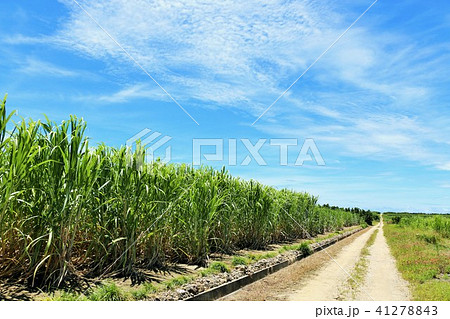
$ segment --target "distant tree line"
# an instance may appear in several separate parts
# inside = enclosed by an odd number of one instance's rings
[[[329,204],[325,204],[321,206],[324,207],[334,210],[343,210],[349,212],[354,213],[362,217],[364,220],[368,225],[372,225],[374,220],[375,221],[379,221],[380,217],[380,212],[368,210],[365,210],[357,207],[353,208],[341,208],[337,206],[330,206]]]

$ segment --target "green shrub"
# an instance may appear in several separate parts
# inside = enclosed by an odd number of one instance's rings
[[[301,243],[298,249],[300,251],[301,251],[304,256],[306,256],[311,255],[313,251],[312,250],[310,246],[309,247],[308,243],[304,242],[305,243]]]
[[[392,219],[392,223],[395,224],[399,224],[401,220],[401,216],[393,216]]]

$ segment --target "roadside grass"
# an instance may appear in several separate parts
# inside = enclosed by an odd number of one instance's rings
[[[89,300],[86,297],[86,296],[71,292],[64,291],[61,291],[57,292],[51,296],[40,299],[38,300],[47,301],[85,301]]]
[[[233,256],[232,261],[232,266],[237,267],[235,266],[242,265],[247,265],[251,262],[248,259],[248,258],[241,256]]]
[[[104,281],[105,282],[91,289],[87,295],[84,295],[76,292],[66,291],[59,291],[48,297],[43,299],[49,301],[119,301],[130,300],[128,294],[124,292],[124,290],[119,287],[113,282]]]
[[[150,295],[157,292],[158,290],[158,288],[154,285],[151,283],[146,282],[142,284],[138,289],[131,291],[131,295],[134,301],[135,300],[144,300]]]
[[[172,289],[174,288],[190,282],[192,279],[192,277],[188,276],[179,276],[164,282],[165,287],[168,289]]]
[[[360,256],[351,273],[351,278],[349,277],[343,287],[339,294],[340,299],[344,299],[350,295],[353,300],[359,291],[359,287],[363,284],[366,276],[368,265],[369,267],[368,256],[371,254],[369,249],[374,243],[379,230],[377,228],[371,235],[366,242],[360,253]]]
[[[404,279],[410,282],[412,295],[414,300],[426,300],[435,301],[442,300],[450,301],[450,283],[449,279],[450,269],[450,238],[444,237],[442,232],[430,229],[422,229],[406,225],[385,223],[384,232],[392,254],[395,258],[397,262],[397,267]]]
[[[201,276],[204,277],[212,275],[219,273],[226,273],[230,272],[230,267],[224,263],[222,262],[213,262],[209,267],[205,269],[200,272]]]
[[[248,254],[247,257],[249,259],[250,263],[253,263],[258,261],[264,259],[272,258],[278,255],[277,252],[266,252],[268,253],[263,253],[259,254],[251,253]]]
[[[114,283],[108,283],[100,286],[93,290],[93,292],[88,296],[88,300],[93,301],[123,301],[128,299],[125,293]]]

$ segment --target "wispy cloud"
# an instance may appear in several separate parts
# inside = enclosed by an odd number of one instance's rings
[[[447,163],[445,163],[440,164],[436,167],[441,170],[450,171],[450,162],[446,162]]]
[[[326,26],[321,20],[321,15],[330,10],[323,6],[304,1],[286,2],[281,0],[263,4],[258,1],[239,2],[235,1],[207,2],[200,1],[160,2],[115,0],[111,1],[82,1],[81,5],[113,35],[136,60],[165,84],[173,84],[177,90],[174,94],[205,101],[232,106],[247,107],[251,110],[251,105],[278,91],[279,82],[306,64],[311,56],[324,44],[318,40]],[[107,62],[117,67],[133,67],[128,58],[72,1],[62,1],[70,9],[70,16],[56,33],[45,39],[46,43],[52,43]],[[11,43],[39,43],[38,39],[20,36],[7,39]]]
[[[114,93],[95,96],[90,95],[82,98],[84,99],[91,100],[95,100],[103,102],[114,103],[119,103],[128,102],[134,99],[139,98],[153,98],[158,97],[161,99],[164,97],[162,92],[161,92],[155,88],[150,88],[149,85],[143,84],[134,84],[136,85],[129,86]]]
[[[48,76],[63,77],[70,77],[79,76],[80,74],[79,72],[55,65],[55,64],[32,58],[28,58],[23,62],[19,63],[18,71],[25,74],[30,75]]]
[[[349,156],[355,158],[368,158],[373,160],[392,161],[412,161],[428,167],[443,170],[450,170],[450,158],[446,144],[441,143],[435,127],[430,127],[421,119],[398,114],[368,114],[363,118],[344,113],[328,114],[334,118],[338,117],[340,121],[333,123],[317,124],[317,121],[311,121],[307,118],[293,118],[282,125],[278,124],[262,126],[258,128],[266,133],[287,136],[314,137],[321,147],[326,148],[326,153],[343,156]]]
[[[42,36],[37,37],[22,35],[24,34],[17,34],[13,35],[3,35],[1,38],[1,42],[5,43],[6,44],[19,45],[26,44],[24,45],[43,44],[48,44],[50,40],[51,41],[52,37]]]

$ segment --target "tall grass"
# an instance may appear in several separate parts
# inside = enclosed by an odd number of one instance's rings
[[[145,163],[145,149],[139,145],[133,153],[125,147],[112,148],[102,144],[92,148],[84,134],[86,123],[74,116],[58,125],[48,119],[44,122],[23,120],[17,124],[10,123],[11,115],[6,114],[5,98],[0,107],[0,278],[22,279],[31,285],[59,285],[76,273],[94,276],[111,272],[132,273],[136,267],[157,267],[170,262],[204,263],[212,252],[229,253],[241,248],[260,248],[274,242],[304,238],[307,233],[313,235],[360,223],[360,216],[343,210],[317,206],[317,198],[308,194],[271,188],[254,181],[246,181],[233,177],[225,170],[218,171],[205,167],[196,169],[184,164],[164,164],[158,161]],[[285,212],[303,226],[299,228]],[[8,121],[12,131],[7,131]]]
[[[422,229],[426,230],[426,229],[435,231],[443,237],[450,238],[450,216],[446,215],[441,216],[437,215],[425,216],[427,215],[421,215],[419,216],[404,216],[399,219],[398,224],[401,226],[406,226],[418,229]]]

